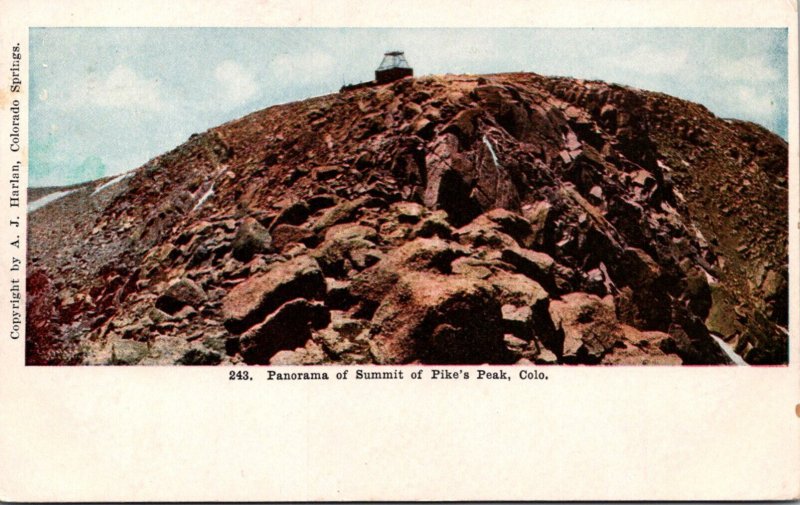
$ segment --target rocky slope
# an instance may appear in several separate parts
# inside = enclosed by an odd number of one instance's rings
[[[779,364],[787,362],[787,170],[787,144],[755,124],[717,118],[702,106],[665,95],[610,84],[526,74],[445,76],[410,79],[268,108],[200,134],[121,179],[90,182],[29,214],[28,363],[139,364],[401,364],[408,363],[727,364],[731,362],[712,336],[721,337],[751,364]]]

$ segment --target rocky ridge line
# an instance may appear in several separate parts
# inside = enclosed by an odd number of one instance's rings
[[[36,282],[29,296],[28,328],[40,342],[73,342],[78,361],[90,364],[558,363],[575,364],[730,364],[710,333],[719,334],[751,363],[786,363],[787,262],[786,142],[756,125],[716,118],[703,107],[663,95],[609,84],[522,74],[487,76],[449,76],[414,79],[272,107],[192,137],[187,143],[149,162],[129,178],[92,195],[101,180],[31,213],[29,273]]]

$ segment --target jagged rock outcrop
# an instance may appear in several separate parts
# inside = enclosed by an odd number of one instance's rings
[[[205,132],[111,184],[93,180],[29,215],[28,362],[107,364],[284,364],[365,363],[730,364],[711,334],[719,335],[751,364],[786,363],[788,305],[787,144],[778,137],[751,123],[717,118],[702,106],[661,94],[610,84],[527,74],[412,78],[269,108]]]

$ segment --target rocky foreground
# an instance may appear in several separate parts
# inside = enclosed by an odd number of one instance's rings
[[[29,213],[27,353],[29,364],[304,364],[509,363],[663,365],[732,363],[713,336],[723,339],[751,364],[787,363],[787,152],[786,142],[755,124],[717,118],[702,106],[661,94],[603,83],[525,74],[421,77],[272,107],[205,132],[122,178],[90,182]]]

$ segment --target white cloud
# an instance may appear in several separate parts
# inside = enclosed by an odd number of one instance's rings
[[[640,45],[629,52],[620,54],[613,58],[611,63],[615,66],[624,69],[634,71],[641,74],[673,74],[680,69],[687,65],[689,53],[684,49],[671,49],[657,48],[650,45]]]
[[[144,110],[157,110],[163,106],[161,85],[158,79],[149,79],[141,76],[129,67],[123,65],[119,65],[106,75],[90,74],[84,82],[78,84],[72,89],[64,103],[67,108],[84,107],[88,104],[108,108]]]
[[[739,85],[735,84],[718,88],[715,96],[716,103],[711,104],[716,111],[725,117],[729,117],[752,121],[771,129],[778,128],[782,104],[778,98],[773,94],[763,90],[758,86]]]
[[[754,116],[760,117],[769,116],[776,110],[777,106],[773,98],[770,94],[760,93],[751,87],[745,86],[738,86],[733,88],[732,101],[743,110],[749,112]]]
[[[312,51],[304,53],[291,55],[284,54],[279,55],[273,59],[269,66],[269,71],[272,78],[287,82],[306,84],[321,81],[330,80],[333,75],[335,75],[334,69],[336,61],[332,56],[327,53],[320,51]]]
[[[760,56],[750,56],[732,60],[719,60],[715,74],[725,80],[734,81],[774,81],[780,78],[779,73],[775,68],[768,65],[764,58]]]
[[[214,70],[214,76],[217,81],[222,87],[226,100],[232,103],[241,104],[245,102],[256,94],[258,90],[258,86],[251,72],[236,62],[227,60],[220,63]]]

